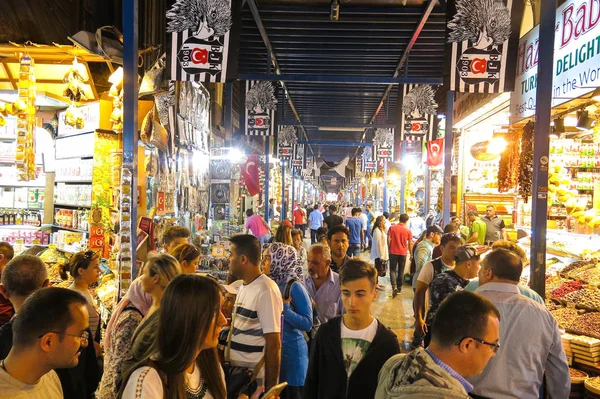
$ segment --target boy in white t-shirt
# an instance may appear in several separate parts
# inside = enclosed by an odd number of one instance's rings
[[[400,352],[397,336],[370,314],[371,305],[377,298],[376,284],[377,273],[374,267],[361,260],[354,258],[346,262],[340,272],[340,281],[342,297],[346,313],[330,320],[319,328],[311,349],[309,365],[304,391],[304,398],[321,399],[336,397],[344,397],[349,399],[370,398],[374,397],[377,385],[377,376],[384,363],[392,356]]]

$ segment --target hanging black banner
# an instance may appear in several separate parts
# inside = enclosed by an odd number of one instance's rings
[[[445,85],[451,90],[461,92],[492,93],[509,92],[514,90],[514,85],[519,37],[525,2],[521,0],[447,0],[447,29],[448,41],[445,53],[451,56],[446,58],[447,62],[446,69],[447,73]]]
[[[399,100],[401,110],[400,115],[400,127],[401,129],[400,140],[425,141],[429,141],[434,139],[434,124],[436,115],[437,107],[434,97],[435,92],[432,86],[428,85],[417,85],[410,84],[403,85]]]
[[[225,82],[237,78],[237,73],[241,20],[241,10],[242,0],[176,0],[167,11],[167,67],[171,80],[182,81],[211,82]]]

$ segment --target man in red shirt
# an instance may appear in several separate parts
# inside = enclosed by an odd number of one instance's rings
[[[412,254],[413,244],[412,232],[407,228],[406,224],[409,220],[409,216],[406,214],[402,214],[399,219],[399,223],[390,227],[388,234],[388,241],[390,260],[390,278],[393,290],[392,297],[395,298],[402,288],[403,274],[408,255],[410,261],[410,254]]]
[[[4,325],[11,319],[14,314],[14,308],[10,301],[0,293],[0,326]],[[5,242],[0,242],[0,278],[3,269],[6,265],[14,256],[14,252],[13,248],[9,243]]]
[[[306,215],[305,211],[304,210],[299,203],[298,203],[295,210],[294,211],[292,217],[292,221],[294,225],[294,228],[298,229],[302,231],[304,238],[305,232],[305,226],[304,219]]]

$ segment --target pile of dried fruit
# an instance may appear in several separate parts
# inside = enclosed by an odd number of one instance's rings
[[[574,276],[578,280],[588,284],[599,285],[600,283],[600,271],[598,268],[594,267],[589,269],[580,271]]]
[[[551,294],[552,299],[560,300],[564,296],[572,292],[577,291],[583,288],[583,283],[580,281],[569,281],[557,288],[552,290],[550,294]]]
[[[579,370],[571,368],[569,368],[569,371],[571,379],[576,379],[587,378],[588,376],[588,374]]]
[[[566,331],[576,334],[585,335],[596,338],[600,338],[600,313],[596,312],[592,312],[577,316],[570,326]]]
[[[571,263],[561,270],[561,275],[566,276],[569,272],[574,271],[574,270],[591,264],[593,265],[593,261],[589,261],[581,260],[583,261],[578,261]]]
[[[555,310],[551,311],[551,313],[557,321],[558,324],[561,329],[566,329],[570,327],[579,314],[577,310],[572,308],[560,308]]]
[[[518,182],[520,151],[520,143],[521,135],[519,131],[515,131],[507,135],[506,140],[508,144],[505,150],[501,154],[498,172],[498,192],[507,192],[517,186]]]
[[[561,302],[565,302],[567,304],[573,304],[579,308],[587,309],[592,310],[600,310],[600,290],[581,289],[581,290],[572,292],[566,295],[561,298]]]

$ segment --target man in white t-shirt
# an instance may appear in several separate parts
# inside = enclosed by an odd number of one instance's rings
[[[0,399],[63,399],[63,393],[59,379],[54,369],[70,368],[77,366],[82,348],[87,345],[89,336],[87,331],[89,327],[86,299],[74,290],[52,287],[39,290],[31,295],[19,310],[13,322],[13,345],[9,354],[0,364]]]
[[[447,233],[442,236],[440,245],[442,250],[442,256],[427,263],[423,266],[418,276],[416,289],[414,298],[415,318],[415,331],[423,337],[425,334],[425,319],[426,313],[427,293],[430,285],[436,275],[447,270],[453,269],[455,265],[455,254],[458,247],[462,245],[459,237],[453,233]]]
[[[281,317],[283,310],[283,303],[280,291],[276,283],[267,276],[262,273],[260,267],[261,247],[257,238],[251,235],[237,235],[230,238],[230,254],[229,259],[231,271],[234,275],[240,277],[244,282],[238,292],[232,318],[231,350],[225,349],[225,361],[231,361],[231,365],[253,369],[259,365],[264,356],[264,365],[257,372],[257,381],[260,385],[264,384],[266,391],[278,383],[280,365],[281,345]]]
[[[309,366],[304,388],[304,398],[325,399],[343,397],[349,399],[373,398],[377,387],[377,376],[384,363],[392,356],[399,353],[400,349],[396,335],[373,316],[370,309],[377,296],[376,286],[377,274],[373,266],[361,260],[354,258],[347,261],[339,273],[343,303],[346,310],[346,314],[331,319],[320,327],[311,348]]]

